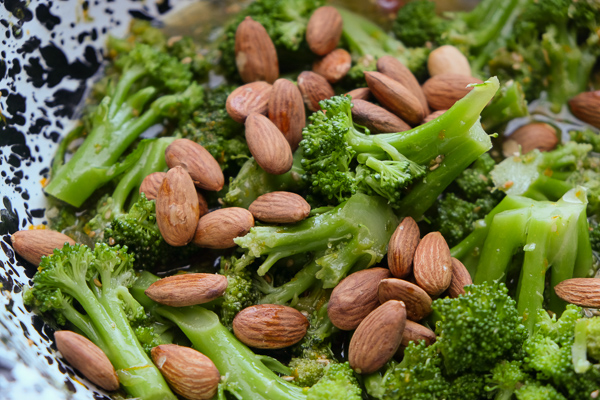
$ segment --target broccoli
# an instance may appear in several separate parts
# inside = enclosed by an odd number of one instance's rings
[[[490,104],[484,108],[481,114],[481,122],[482,126],[486,131],[491,132],[499,129],[503,129],[508,122],[514,119],[528,116],[529,112],[523,87],[521,83],[510,80],[503,83],[498,92]]]
[[[573,130],[569,132],[570,140],[577,143],[588,144],[592,146],[592,151],[599,153],[600,151],[600,134],[592,129],[587,128],[580,130]]]
[[[567,399],[554,388],[554,387],[537,382],[530,382],[532,383],[527,383],[516,390],[515,393],[517,400],[565,400]]]
[[[357,400],[363,399],[361,395],[362,391],[348,362],[341,364],[330,364],[326,369],[324,376],[313,386],[307,392],[307,400],[334,400],[338,399]]]
[[[220,262],[220,269],[219,273],[227,277],[228,285],[223,295],[222,300],[219,306],[220,312],[220,322],[231,330],[233,320],[237,313],[247,307],[256,304],[261,293],[254,287],[251,271],[246,269],[238,270],[234,268],[236,260],[233,256],[229,257],[222,256]]]
[[[522,370],[522,361],[502,361],[494,366],[490,376],[487,380],[486,390],[490,392],[495,392],[494,400],[510,400],[517,389],[519,389],[529,379],[529,375]],[[514,306],[512,308],[514,311]]]
[[[93,250],[84,245],[71,246],[67,244],[61,249],[56,249],[51,256],[42,258],[38,271],[33,278],[33,285],[24,295],[25,304],[33,306],[43,313],[52,314],[59,325],[71,324],[104,351],[119,374],[121,384],[130,395],[143,399],[175,399],[163,377],[147,355],[135,335],[131,322],[145,318],[144,308],[131,296],[128,290],[135,278],[132,268],[133,257],[126,252],[128,248],[98,243]]]
[[[428,42],[439,42],[441,35],[447,28],[449,22],[436,14],[436,3],[428,0],[414,0],[409,2],[399,9],[396,19],[394,20],[393,31],[397,38],[406,45],[412,47],[421,47],[426,46]]]

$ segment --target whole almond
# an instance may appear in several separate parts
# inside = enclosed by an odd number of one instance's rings
[[[174,307],[181,307],[207,303],[223,295],[227,287],[228,283],[227,278],[223,275],[203,273],[188,273],[163,278],[153,283],[145,290],[145,294],[151,299],[159,303]]]
[[[423,86],[423,90],[427,99],[429,106],[434,110],[439,110],[448,109],[454,105],[454,103],[462,98],[473,89],[467,86],[471,84],[479,84],[484,83],[479,79],[463,75],[443,73],[432,77],[425,82]]]
[[[389,77],[405,86],[408,90],[418,98],[426,114],[429,113],[429,109],[428,104],[420,84],[412,72],[400,61],[394,57],[390,56],[382,56],[377,61],[377,71],[378,71]]]
[[[188,173],[180,165],[168,170],[167,174],[160,187],[156,201],[156,217],[158,226],[161,233],[166,242],[172,246],[183,246],[189,243],[194,236],[200,215],[200,208],[197,193],[192,179]]]
[[[429,115],[425,117],[422,123],[424,124],[438,118],[439,117],[444,114],[447,110],[439,110],[431,113]]]
[[[370,71],[365,73],[366,80],[370,90],[376,99],[386,108],[398,116],[411,125],[417,125],[422,121],[426,113],[421,103],[415,95],[401,83],[379,72],[374,72]]]
[[[268,114],[269,118],[285,137],[294,152],[302,138],[302,131],[306,122],[306,115],[302,95],[296,85],[287,79],[279,79],[274,83],[268,105]]]
[[[427,292],[430,296],[438,296],[447,289],[450,285],[452,277],[452,258],[450,254],[449,248],[443,236],[438,232],[431,232],[423,237],[417,247],[415,253],[413,269],[414,276],[417,284]]]
[[[600,279],[596,278],[571,278],[563,281],[557,285],[556,285],[554,289],[557,295],[566,302],[577,305],[581,307],[600,308]]]
[[[346,95],[351,97],[352,100],[363,100],[367,101],[371,99],[371,93],[369,88],[368,87],[366,88],[358,88],[346,93]]]
[[[189,139],[176,139],[166,148],[165,153],[166,162],[169,168],[173,168],[176,166],[181,166],[188,172],[194,183],[199,188],[211,191],[218,191],[222,189],[224,184],[224,175],[218,163],[212,155],[201,145]]]
[[[382,268],[371,268],[366,270],[356,272],[348,276],[339,283],[332,291],[328,305],[328,315],[332,323],[338,328],[344,330],[352,330],[358,327],[362,320],[372,311],[379,306],[378,293],[378,285],[381,280],[391,277],[389,270]]]
[[[153,361],[175,393],[189,400],[207,400],[215,397],[221,378],[219,371],[211,360],[203,354],[194,349],[174,344],[167,344],[154,347],[151,351],[151,356]]]
[[[166,176],[166,172],[155,172],[146,176],[142,182],[139,189],[139,194],[144,193],[148,200],[154,200],[157,198],[159,189],[163,181]]]
[[[590,91],[581,93],[570,99],[568,103],[572,113],[581,120],[595,127],[600,129],[600,91]]]
[[[345,49],[335,49],[320,60],[313,63],[313,72],[314,72],[324,77],[329,83],[335,83],[342,79],[347,74],[351,67],[352,61],[351,56]]]
[[[205,215],[198,221],[197,227],[193,239],[193,243],[200,247],[218,249],[230,248],[235,246],[233,239],[240,236],[245,236],[254,225],[254,220],[252,215],[248,210],[237,207],[230,207],[216,210]]]
[[[266,304],[252,306],[244,309],[237,314],[233,321],[233,331],[236,337],[245,344],[252,347],[264,349],[279,349],[288,347],[299,342],[306,334],[309,324],[307,318],[297,310],[291,307],[280,305]]]
[[[352,102],[353,106],[352,111],[353,120],[358,124],[366,127],[373,133],[390,133],[406,131],[412,128],[400,118],[383,108],[369,102],[362,100],[353,100]]]
[[[559,144],[559,138],[556,129],[547,123],[539,122],[533,122],[520,127],[513,132],[507,139],[511,140],[521,147],[521,153],[525,154],[534,149],[537,149],[543,152],[553,150]]]
[[[447,73],[463,75],[470,77],[471,75],[471,70],[469,62],[463,53],[457,48],[451,45],[444,45],[432,50],[428,57],[427,65],[430,76],[433,76]]]
[[[259,196],[254,202],[252,202],[248,209],[253,214],[254,218],[267,223],[292,223],[300,221],[306,218],[310,213],[311,207],[302,196],[290,192],[280,191],[276,191]]]
[[[71,245],[75,245],[75,241],[66,235],[59,232],[48,229],[30,229],[15,232],[11,237],[12,245],[14,249],[19,255],[32,264],[39,266],[42,256],[49,256],[53,254],[54,249],[61,249],[67,242]]]
[[[461,295],[465,294],[464,287],[473,283],[470,275],[466,267],[457,259],[453,257],[452,260],[452,276],[451,283],[448,289],[448,294],[451,298],[455,298]]]
[[[354,333],[349,344],[348,355],[349,362],[354,371],[360,374],[369,374],[374,372],[385,365],[392,357],[400,346],[406,322],[406,310],[403,302],[394,300],[390,300],[372,311],[360,324]]]
[[[287,172],[291,169],[293,161],[293,155],[290,145],[279,129],[264,115],[254,113],[249,115],[245,123],[245,136],[250,152],[259,166],[265,171],[271,174],[280,175]]]
[[[408,319],[414,321],[419,321],[429,315],[432,310],[431,308],[432,300],[426,292],[418,286],[410,282],[401,279],[393,278],[389,278],[381,281],[378,288],[378,296],[380,303],[384,303],[389,300],[395,300],[404,301]]]
[[[265,81],[272,83],[278,78],[279,72],[279,67],[277,55],[275,47],[269,35],[263,26],[258,22],[247,16],[238,26],[235,36],[235,55],[236,65],[243,82],[248,83],[258,81]]]
[[[267,114],[268,110],[268,103],[271,95],[272,85],[266,82],[260,81],[246,84],[239,87],[230,93],[226,101],[226,110],[232,119],[240,123],[244,123],[247,117],[252,113]]]
[[[411,321],[407,319],[402,340],[401,345],[405,347],[408,346],[411,341],[417,343],[421,341],[425,341],[426,345],[432,345],[436,340],[436,336],[434,332],[430,329],[416,322]]]
[[[395,230],[388,245],[388,251],[387,258],[390,271],[393,276],[399,278],[406,278],[412,271],[413,260],[415,252],[420,240],[420,231],[418,226],[412,217],[405,217]]]
[[[336,94],[328,81],[323,77],[311,71],[303,71],[298,77],[298,88],[299,88],[306,106],[309,110],[314,112],[320,110],[319,102],[332,97]]]
[[[119,380],[114,368],[105,353],[96,345],[84,336],[68,330],[54,332],[54,335],[57,348],[69,364],[79,371],[89,380],[98,386],[109,391],[116,391],[119,387]]]
[[[333,51],[337,46],[341,37],[343,25],[343,21],[341,16],[335,8],[330,6],[323,6],[315,10],[309,19],[306,30],[306,40],[312,52],[321,56],[325,55]]]

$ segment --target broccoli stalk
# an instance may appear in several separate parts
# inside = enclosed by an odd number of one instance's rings
[[[521,118],[529,115],[522,84],[511,80],[503,84],[498,92],[490,104],[484,108],[481,114],[481,122],[482,126],[486,131],[491,132],[501,128],[510,121],[517,118]]]

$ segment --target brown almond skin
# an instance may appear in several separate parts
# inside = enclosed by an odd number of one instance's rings
[[[448,245],[442,235],[438,232],[431,232],[422,238],[416,250],[413,265],[413,272],[417,284],[427,292],[430,296],[437,296],[444,292],[450,285],[452,277],[452,259]]]
[[[457,48],[451,45],[444,45],[433,50],[429,55],[427,65],[430,76],[433,76],[447,73],[463,75],[470,77],[471,75],[471,70],[469,62],[463,53]]]
[[[546,123],[540,122],[533,122],[520,127],[513,132],[507,139],[515,141],[521,148],[521,153],[525,154],[535,149],[543,152],[554,150],[560,141],[555,128]]]
[[[470,275],[466,267],[457,259],[453,257],[452,260],[452,276],[451,283],[448,289],[448,294],[451,298],[455,298],[461,295],[465,294],[464,286],[470,285],[473,283]]]
[[[338,328],[344,330],[351,330],[356,329],[364,318],[372,311],[379,306],[378,293],[378,285],[381,280],[391,277],[389,270],[382,268],[371,268],[366,270],[356,272],[348,276],[344,279],[333,289],[328,306],[328,315],[332,323]]]
[[[191,273],[189,274],[181,274],[163,278],[155,282],[145,290],[145,294],[151,299],[159,303],[174,307],[181,307],[207,303],[223,295],[227,287],[228,283],[227,278],[223,275],[203,273]]]
[[[429,114],[429,109],[428,104],[420,84],[412,72],[400,61],[394,57],[390,56],[382,56],[377,61],[377,70],[385,75],[402,84],[418,98],[426,114]]]
[[[584,92],[577,95],[570,99],[568,103],[572,113],[581,120],[595,127],[600,129],[600,91],[592,91],[588,92]]]
[[[395,230],[388,245],[388,255],[387,253],[388,266],[392,275],[397,278],[405,278],[412,272],[412,268],[415,251],[420,240],[420,231],[418,226],[412,217],[405,217]]]
[[[577,305],[581,307],[596,308],[600,308],[600,279],[596,278],[571,278],[563,281],[556,285],[554,289],[557,295],[563,300],[569,303]]]
[[[259,304],[244,309],[237,314],[233,321],[233,331],[236,337],[245,344],[252,347],[264,349],[279,349],[288,347],[299,342],[306,334],[309,324],[307,318],[297,310],[288,306],[269,304]]]
[[[366,81],[374,97],[386,108],[411,125],[417,125],[422,121],[426,113],[420,101],[412,92],[399,82],[379,72],[370,71],[365,73]]]
[[[226,101],[226,110],[233,120],[240,123],[244,123],[249,114],[255,113],[267,115],[268,109],[268,103],[271,95],[272,85],[266,82],[261,81],[257,81],[240,86],[229,94]]]
[[[325,55],[333,51],[337,46],[341,37],[343,25],[343,21],[341,16],[335,8],[330,6],[324,6],[315,10],[309,19],[306,30],[306,40],[312,52],[321,56]]]
[[[353,106],[352,111],[353,120],[360,125],[367,127],[372,133],[392,133],[405,131],[412,128],[400,118],[383,108],[369,102],[362,100],[353,100],[352,102]]]
[[[296,85],[287,79],[279,79],[274,83],[268,105],[268,117],[284,136],[288,142],[293,152],[297,149],[299,143],[302,139],[302,131],[305,126],[306,120],[306,114],[302,95]]]
[[[363,100],[367,101],[371,99],[372,95],[369,88],[368,87],[366,88],[358,88],[346,93],[346,95],[351,97],[352,100]]]
[[[139,193],[144,193],[148,200],[154,200],[157,198],[159,189],[163,181],[166,176],[166,172],[155,172],[146,176],[142,182],[140,186]]]
[[[235,246],[233,239],[247,234],[254,225],[254,219],[252,215],[248,210],[237,207],[230,207],[216,210],[205,215],[198,221],[197,227],[193,239],[193,243],[200,247],[215,249],[221,249],[230,248]]]
[[[176,139],[165,149],[165,156],[166,162],[169,168],[173,168],[176,166],[181,166],[189,173],[196,186],[202,189],[212,191],[218,191],[222,189],[224,184],[224,175],[218,163],[212,155],[201,145],[189,139]]]
[[[116,391],[119,387],[119,380],[114,368],[105,353],[96,345],[84,336],[68,330],[54,332],[54,335],[57,348],[69,364],[79,371],[89,380],[98,386],[109,391]]]
[[[432,300],[426,292],[418,286],[410,282],[401,279],[393,278],[389,278],[381,281],[378,287],[378,294],[379,302],[382,304],[389,300],[395,300],[404,301],[406,308],[407,318],[413,321],[419,321],[429,315],[431,311]]]
[[[403,302],[394,300],[390,300],[380,306],[370,313],[360,324],[354,333],[349,344],[348,355],[349,362],[354,371],[360,374],[367,374],[375,372],[391,359],[399,347],[401,342],[406,323],[406,310]]]
[[[434,76],[427,80],[423,85],[423,89],[429,105],[432,110],[446,110],[452,107],[454,103],[462,98],[473,89],[467,86],[474,83],[480,84],[484,82],[479,79],[463,75],[445,73]]]
[[[49,256],[53,254],[54,249],[61,249],[67,243],[72,246],[76,244],[74,240],[66,235],[59,232],[48,229],[28,229],[15,232],[11,237],[12,246],[17,253],[26,260],[35,266],[39,266],[42,256]]]
[[[166,242],[172,246],[183,246],[189,243],[194,236],[200,215],[200,207],[196,190],[193,180],[184,168],[177,166],[169,170],[159,190],[156,202],[156,216],[159,229]]]
[[[173,390],[179,395],[190,400],[206,400],[211,399],[216,395],[221,378],[221,376],[217,368],[211,360],[203,354],[194,349],[174,344],[166,344],[154,347],[151,351],[151,356],[153,361]]]
[[[423,340],[426,344],[428,346],[432,344],[436,341],[436,336],[434,332],[430,329],[416,322],[407,319],[402,340],[401,345],[405,347],[408,346],[411,341],[417,343]]]
[[[424,119],[422,123],[424,124],[436,119],[445,113],[448,110],[439,110],[431,113],[427,116]]]
[[[290,145],[279,129],[264,115],[254,113],[248,116],[245,125],[245,135],[249,150],[257,163],[262,169],[271,174],[278,175],[284,174],[291,169],[293,161],[293,154]]]
[[[248,209],[257,220],[269,223],[294,223],[302,220],[308,217],[311,211],[311,207],[302,196],[290,192],[280,191],[276,191],[259,196],[249,207]]]
[[[278,59],[275,47],[269,35],[263,26],[258,22],[247,16],[238,26],[235,37],[235,53],[236,65],[243,82],[248,83],[258,81],[264,81],[272,83],[279,77],[279,68]]]
[[[323,100],[328,99],[335,95],[334,90],[325,78],[311,71],[303,71],[298,77],[298,88],[299,88],[306,106],[309,110],[314,112],[320,110],[319,102]]]
[[[351,67],[352,60],[350,55],[345,49],[335,49],[320,60],[313,63],[313,72],[314,72],[324,77],[329,83],[335,83],[345,77]]]

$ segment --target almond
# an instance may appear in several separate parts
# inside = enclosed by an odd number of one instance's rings
[[[351,97],[352,100],[363,100],[367,101],[371,99],[371,93],[369,88],[368,87],[366,88],[357,88],[345,94],[350,97]]]
[[[290,192],[280,191],[276,191],[259,196],[249,207],[248,209],[257,220],[269,223],[292,223],[301,221],[310,215],[311,207],[302,196]]]
[[[119,387],[119,380],[114,368],[105,353],[96,345],[84,336],[68,330],[54,332],[54,335],[57,348],[69,364],[79,371],[89,380],[98,386],[109,391],[116,391]]]
[[[589,92],[584,92],[577,95],[568,101],[572,113],[581,120],[595,127],[600,129],[600,91],[593,91]]]
[[[436,340],[436,336],[434,332],[430,329],[416,322],[407,319],[402,339],[401,345],[405,347],[409,345],[410,342],[414,342],[417,343],[421,341],[425,341],[426,345],[432,345]]]
[[[235,55],[236,65],[243,82],[248,83],[258,81],[265,81],[272,83],[278,78],[279,72],[279,67],[277,55],[275,47],[269,35],[263,26],[258,22],[254,21],[251,17],[247,16],[238,26],[235,36]]]
[[[189,174],[197,187],[211,191],[218,191],[222,189],[224,184],[224,176],[219,164],[211,154],[201,145],[189,139],[176,139],[165,149],[165,156],[166,162],[169,168],[173,168],[176,166],[182,166]]]
[[[259,166],[268,173],[276,175],[280,175],[287,172],[291,169],[293,161],[293,155],[290,145],[279,129],[264,115],[254,113],[247,117],[245,125],[245,136],[250,152]]]
[[[424,124],[431,121],[436,119],[445,113],[448,110],[439,110],[429,114],[429,115],[425,117],[422,123]]]
[[[332,291],[328,305],[328,315],[332,323],[338,328],[344,330],[352,330],[358,327],[362,320],[372,311],[379,306],[378,293],[378,285],[381,280],[391,277],[389,270],[382,268],[372,268],[365,270],[356,272],[348,276],[339,283]]]
[[[325,78],[311,71],[303,71],[298,77],[298,86],[302,95],[305,105],[309,110],[314,112],[320,110],[319,102],[323,100],[328,99],[335,95],[334,90]]]
[[[297,310],[291,307],[280,305],[266,304],[252,306],[244,309],[237,314],[233,321],[233,332],[238,339],[247,345],[252,347],[264,349],[279,349],[288,347],[299,342],[306,334],[309,324],[307,318]]]
[[[521,153],[525,154],[536,148],[541,151],[551,151],[559,144],[559,138],[556,129],[547,123],[539,122],[533,122],[520,127],[513,132],[508,138],[521,147]]]
[[[246,84],[239,87],[230,93],[226,101],[226,110],[232,119],[240,123],[244,123],[247,117],[252,113],[267,114],[268,110],[268,104],[273,86],[266,82],[259,81]]]
[[[596,308],[600,308],[600,279],[596,278],[571,278],[563,281],[556,285],[554,289],[557,295],[566,302],[577,305],[581,307]]]
[[[352,114],[354,122],[366,127],[373,133],[390,133],[406,131],[412,128],[400,118],[383,108],[369,102],[362,100],[353,100]]]
[[[464,287],[473,284],[472,279],[467,269],[462,262],[457,259],[453,257],[452,260],[452,276],[451,283],[448,289],[448,294],[451,298],[455,298],[461,295],[465,294]]]
[[[407,318],[413,321],[419,321],[429,315],[431,311],[432,300],[428,294],[420,287],[410,282],[401,279],[393,278],[388,278],[381,281],[378,287],[378,297],[381,304],[389,300],[396,300],[403,301],[406,306]]]
[[[176,166],[168,171],[160,187],[156,201],[156,217],[158,226],[161,233],[166,242],[172,246],[183,246],[189,243],[194,236],[200,215],[200,209],[196,189],[193,181],[189,174],[181,166]]]
[[[354,371],[360,374],[369,374],[374,372],[385,365],[392,357],[400,346],[406,322],[406,310],[404,304],[400,301],[390,300],[377,308],[368,315],[360,324],[354,333],[349,344],[348,355],[349,362]]]
[[[175,393],[189,400],[207,400],[215,397],[221,378],[219,371],[211,360],[203,354],[191,348],[172,344],[167,344],[154,347],[151,351],[151,356],[153,361]]]
[[[395,230],[388,245],[388,251],[387,258],[390,271],[393,276],[399,278],[406,278],[412,271],[413,260],[415,252],[420,240],[420,231],[418,226],[412,217],[405,217]]]
[[[198,221],[197,227],[193,239],[193,243],[200,247],[218,249],[230,248],[235,246],[233,239],[240,236],[245,236],[254,225],[254,220],[252,214],[246,209],[235,207],[230,207],[216,210],[205,215]]]
[[[274,83],[268,105],[268,114],[269,118],[285,137],[294,152],[302,138],[302,131],[306,122],[306,115],[302,95],[296,85],[287,79],[279,79]]]
[[[416,282],[422,288],[431,296],[438,296],[447,289],[450,285],[452,277],[452,259],[448,245],[442,235],[438,232],[431,232],[422,238],[415,252],[413,271]]]
[[[16,253],[35,266],[39,266],[42,256],[49,256],[53,254],[54,249],[61,249],[67,243],[74,246],[76,243],[73,239],[66,235],[59,232],[47,229],[31,229],[29,230],[23,230],[15,232],[11,237],[12,245]]]
[[[457,48],[451,45],[444,45],[432,50],[428,57],[427,65],[430,76],[432,76],[449,73],[452,74],[464,75],[470,77],[471,75],[471,70],[470,65],[465,55]]]
[[[163,304],[174,307],[181,307],[207,303],[223,295],[227,287],[228,283],[227,278],[223,275],[203,273],[188,273],[163,278],[153,283],[145,290],[145,294],[154,301]]]
[[[386,108],[398,116],[411,125],[417,125],[422,121],[426,113],[417,97],[401,83],[381,73],[369,71],[364,73],[370,90],[376,99]]]
[[[159,189],[163,181],[166,176],[166,172],[155,172],[146,176],[142,182],[139,189],[139,194],[144,193],[148,200],[154,200],[157,198]]]
[[[342,79],[347,74],[351,67],[352,60],[350,55],[345,49],[335,49],[320,60],[313,63],[313,72],[314,72],[324,77],[329,83],[335,83]]]
[[[337,46],[341,37],[343,25],[343,21],[341,16],[335,8],[330,6],[323,6],[315,10],[309,19],[306,30],[306,40],[312,52],[321,56],[325,55],[333,51]]]
[[[445,73],[434,76],[427,80],[423,85],[423,89],[429,105],[434,110],[439,110],[448,109],[454,105],[454,103],[462,98],[473,89],[467,86],[471,84],[480,84],[484,82],[476,78],[463,75]]]
[[[420,84],[413,74],[404,64],[394,57],[390,56],[382,56],[377,61],[377,71],[378,71],[389,77],[405,86],[408,90],[418,98],[426,114],[429,113],[429,109],[428,104]]]

